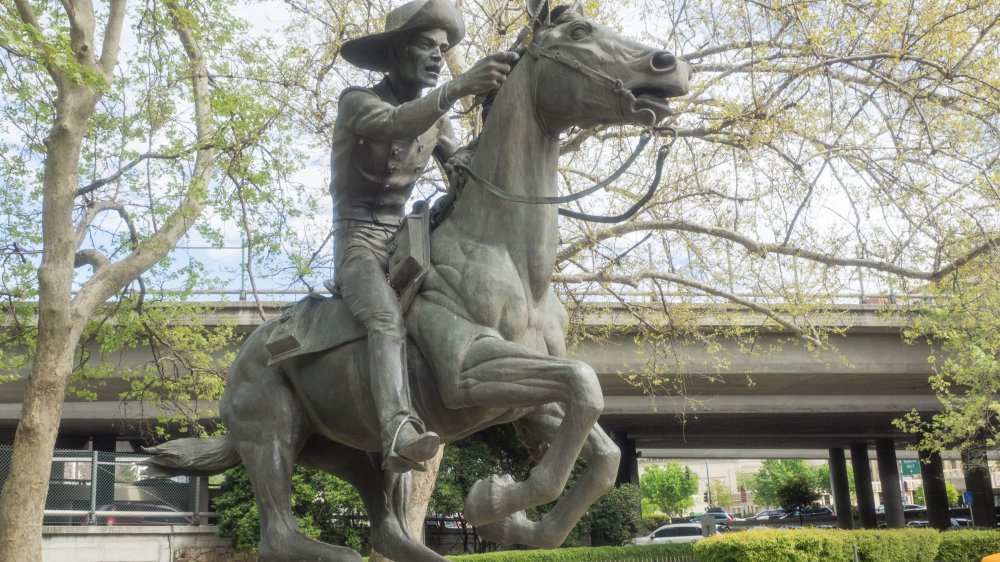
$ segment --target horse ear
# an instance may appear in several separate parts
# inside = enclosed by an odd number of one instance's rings
[[[526,8],[533,28],[544,27],[550,25],[550,17],[549,0],[527,0]]]
[[[575,0],[572,9],[582,16],[584,16],[584,9],[583,0]]]

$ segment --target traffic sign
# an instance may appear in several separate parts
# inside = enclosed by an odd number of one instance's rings
[[[965,504],[970,506],[973,505],[973,493],[970,491],[965,491],[963,494],[963,500]]]

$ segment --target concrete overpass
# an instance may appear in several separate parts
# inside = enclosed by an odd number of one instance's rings
[[[721,321],[718,307],[686,308],[704,329],[685,338],[637,340],[637,321],[624,307],[581,310],[585,329],[600,337],[583,337],[571,347],[571,354],[593,366],[600,377],[607,405],[601,423],[621,445],[624,455],[619,481],[637,479],[637,457],[732,458],[762,458],[776,451],[798,451],[799,457],[828,455],[841,526],[851,526],[845,452],[849,448],[857,490],[872,490],[868,459],[871,446],[875,445],[889,526],[902,526],[903,519],[895,454],[914,438],[893,426],[893,420],[912,410],[929,413],[940,407],[928,382],[930,347],[926,344],[907,345],[901,334],[909,319],[902,308],[879,305],[843,305],[803,318],[808,324],[834,329],[827,348],[811,349],[758,314],[728,312]],[[156,420],[159,411],[117,399],[126,386],[122,379],[111,378],[96,390],[96,401],[67,397],[60,432],[60,447],[84,447],[89,440],[94,450],[114,450],[115,442],[140,437],[128,420]],[[10,442],[19,417],[25,379],[0,385],[0,443]],[[205,324],[234,323],[246,333],[261,323],[254,303],[239,301],[220,305],[217,311],[200,319]],[[977,494],[978,521],[994,521],[992,484],[986,474],[966,474],[967,488]],[[874,497],[859,493],[858,506],[862,526],[875,526]],[[928,514],[934,524],[947,525],[947,504],[933,498],[928,488]],[[923,482],[939,481],[941,499],[944,487],[940,456],[928,457]],[[152,358],[147,350],[136,349],[121,355],[122,364],[142,364]],[[280,302],[265,307],[270,318],[279,314]],[[714,338],[700,337],[716,328],[726,328]],[[205,404],[206,412],[212,412],[216,404]]]
[[[940,407],[927,380],[931,372],[927,345],[908,345],[900,335],[907,318],[891,307],[868,305],[840,306],[829,313],[808,318],[811,324],[841,329],[843,334],[830,337],[830,348],[813,352],[784,332],[764,327],[761,315],[740,314],[736,321],[744,335],[719,337],[710,345],[695,339],[667,341],[662,345],[635,343],[635,320],[621,307],[586,313],[585,324],[592,330],[614,325],[613,335],[598,339],[587,339],[571,347],[571,354],[593,366],[599,375],[606,398],[606,411],[601,423],[611,432],[632,439],[643,456],[663,456],[682,450],[695,457],[700,449],[717,456],[719,450],[799,449],[822,450],[866,439],[892,438],[902,443],[912,439],[892,426],[892,420],[913,409],[928,413]],[[117,433],[123,438],[134,437],[124,419],[156,419],[157,410],[119,401],[118,396],[127,387],[122,380],[111,378],[96,390],[96,401],[67,397],[60,431],[65,437]],[[0,437],[9,436],[20,416],[20,401],[26,384],[24,379],[0,385]],[[261,321],[252,302],[238,301],[221,305],[217,312],[202,319],[207,325],[234,321],[242,331],[253,330]],[[147,350],[132,350],[120,358],[124,364],[138,364],[151,358]],[[715,309],[706,309],[702,324],[705,329],[717,328]],[[276,315],[281,303],[267,306],[268,316]]]

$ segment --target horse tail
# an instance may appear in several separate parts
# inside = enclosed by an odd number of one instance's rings
[[[187,438],[170,441],[153,447],[143,448],[144,452],[154,455],[142,463],[149,467],[152,475],[169,477],[178,475],[209,476],[217,474],[242,463],[241,459],[229,436],[209,438]]]

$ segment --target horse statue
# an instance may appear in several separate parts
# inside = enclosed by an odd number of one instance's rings
[[[643,46],[585,18],[581,9],[549,8],[548,0],[528,0],[533,29],[531,42],[495,97],[469,168],[470,174],[449,215],[431,234],[430,269],[407,311],[409,379],[414,410],[444,442],[454,441],[496,424],[514,423],[518,434],[541,457],[524,482],[498,475],[476,482],[466,500],[464,516],[487,540],[545,548],[559,547],[587,508],[613,486],[619,464],[620,450],[596,423],[604,405],[597,374],[586,363],[565,358],[566,312],[550,286],[558,241],[556,194],[560,133],[572,127],[633,123],[653,127],[669,114],[666,98],[687,94],[691,66],[667,52]],[[363,337],[323,351],[271,362],[264,344],[281,323],[277,318],[264,323],[248,336],[233,364],[219,410],[229,435],[207,439],[180,439],[151,448],[150,464],[165,472],[212,475],[242,463],[247,469],[259,509],[261,530],[259,557],[262,562],[309,561],[339,562],[363,560],[355,550],[318,542],[300,533],[290,507],[290,481],[295,463],[325,470],[356,486],[369,512],[373,548],[395,561],[444,562],[444,558],[412,539],[405,520],[410,477],[381,470],[381,438],[368,383],[366,342]],[[558,504],[538,521],[528,520],[524,509],[558,500]],[[576,483],[562,495],[577,457],[588,463]]]

